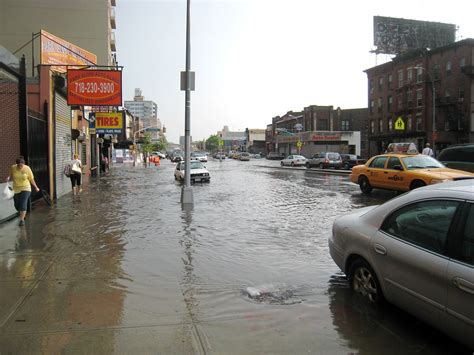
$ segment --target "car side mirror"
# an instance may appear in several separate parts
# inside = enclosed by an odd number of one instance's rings
[[[395,165],[393,168],[394,170],[403,171],[403,167],[400,165]]]

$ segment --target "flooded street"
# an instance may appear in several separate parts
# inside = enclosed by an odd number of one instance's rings
[[[393,307],[375,309],[350,294],[347,280],[330,258],[327,240],[335,218],[360,207],[380,203],[394,196],[391,192],[376,191],[369,197],[362,195],[358,187],[350,183],[347,175],[331,175],[290,168],[280,169],[278,161],[256,160],[243,162],[227,160],[207,162],[212,182],[193,185],[195,205],[191,211],[183,211],[180,203],[181,185],[173,179],[174,164],[164,161],[160,167],[115,166],[108,175],[88,185],[81,196],[66,195],[51,209],[39,203],[30,215],[24,228],[19,228],[15,219],[0,226],[0,353],[40,352],[57,353],[67,349],[72,352],[99,352],[248,354],[279,353],[445,354],[466,351],[461,346],[407,314]]]

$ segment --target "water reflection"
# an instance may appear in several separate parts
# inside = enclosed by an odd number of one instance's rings
[[[394,306],[388,305],[377,308],[367,303],[365,299],[352,293],[349,287],[349,283],[345,276],[341,273],[332,276],[329,281],[328,289],[329,303],[334,328],[347,348],[359,354],[400,354],[402,348],[410,353],[445,354],[468,354],[467,350],[455,342],[431,327]]]

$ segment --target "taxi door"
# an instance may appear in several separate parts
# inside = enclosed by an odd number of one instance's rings
[[[389,157],[383,176],[383,181],[384,187],[391,189],[402,190],[408,189],[405,186],[407,182],[406,175],[406,171],[405,171],[399,158],[395,156],[391,156],[393,157]]]
[[[384,187],[384,178],[385,164],[388,158],[387,156],[379,156],[374,159],[367,168],[366,171],[370,184],[374,187]]]

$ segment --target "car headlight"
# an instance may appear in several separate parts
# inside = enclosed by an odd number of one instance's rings
[[[431,182],[431,184],[434,184],[446,182],[451,181],[448,179],[432,179]]]

